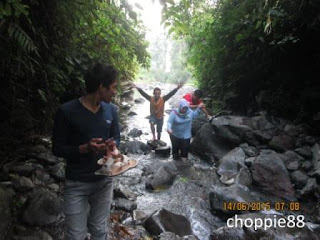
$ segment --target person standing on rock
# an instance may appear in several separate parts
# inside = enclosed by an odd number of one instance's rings
[[[198,89],[193,92],[185,94],[183,97],[188,103],[190,108],[192,109],[196,109],[199,105],[199,104],[203,104],[202,97],[203,97],[203,93],[202,90]],[[208,121],[211,121],[213,117],[208,113],[205,107],[205,105],[202,105],[202,110],[205,114]]]
[[[66,174],[66,179],[64,187],[64,212],[66,217],[67,235],[67,240],[84,240],[89,231],[92,240],[107,240],[107,222],[110,211],[113,190],[112,179],[106,176],[96,175],[93,173],[102,166],[97,164],[97,160],[101,158],[119,142],[115,143],[114,139],[119,139],[120,135],[116,107],[109,102],[116,93],[117,79],[118,73],[112,66],[98,63],[93,66],[85,75],[85,81],[87,94],[80,98],[68,102],[60,106],[55,117],[53,132],[53,141],[52,150],[54,155],[67,159]],[[88,205],[90,205],[89,217],[88,214]]]
[[[184,99],[182,99],[179,104],[179,107],[171,111],[167,124],[167,132],[169,133],[172,145],[172,154],[174,160],[179,160],[181,156],[181,160],[187,160],[189,149],[191,136],[192,120],[198,116],[199,116],[204,105],[203,103],[200,103],[196,109],[192,110],[189,106],[188,102]]]
[[[163,125],[164,109],[165,102],[173,96],[183,85],[182,83],[179,83],[175,89],[174,89],[166,95],[162,97],[161,95],[161,91],[158,87],[154,88],[153,92],[153,96],[150,96],[146,93],[140,88],[133,84],[133,87],[137,89],[141,95],[149,101],[150,101],[150,121],[149,119],[152,134],[153,136],[152,141],[159,140],[161,139],[161,134]],[[157,127],[157,137],[156,139],[155,132],[155,124]]]

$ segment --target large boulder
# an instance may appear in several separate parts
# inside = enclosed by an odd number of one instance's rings
[[[320,146],[319,144],[315,144],[312,148],[312,160],[315,172],[314,175],[319,181],[320,177]]]
[[[144,143],[143,142],[134,140],[135,141],[129,141],[124,143],[120,145],[120,151],[125,154],[129,153],[138,154],[147,154],[151,152],[151,150],[150,146],[149,146]]]
[[[229,184],[227,183],[228,181],[231,185],[233,183],[236,176],[244,165],[244,161],[246,157],[245,152],[240,147],[234,149],[227,154],[219,161],[220,163],[217,169],[217,173],[221,176],[220,180],[224,183]]]
[[[292,149],[295,147],[294,143],[293,138],[287,135],[283,134],[282,135],[274,136],[273,136],[271,140],[268,144],[270,148],[275,150],[278,151],[283,152],[287,150]]]
[[[191,152],[195,154],[208,161],[213,162],[213,163],[221,158],[235,147],[236,147],[236,144],[231,144],[225,140],[222,139],[215,135],[213,130],[210,124],[205,124],[197,133],[193,141],[190,146],[190,148]]]
[[[26,204],[26,208],[23,213],[23,218],[22,216],[23,221],[31,225],[44,226],[57,222],[61,214],[61,201],[56,194],[44,189],[36,189],[32,194]]]
[[[147,231],[153,235],[159,235],[163,232],[171,232],[176,234],[177,235],[181,236],[192,235],[192,232],[190,223],[186,217],[171,212],[165,209],[161,209],[145,220],[147,221],[144,222],[144,226]]]
[[[255,122],[253,118],[249,118],[240,116],[219,116],[221,117],[214,118],[211,122],[212,127],[216,135],[228,141],[236,144],[240,144],[246,142],[250,144],[255,146],[266,143],[271,139],[271,135],[267,131],[263,131],[264,128],[259,129],[260,125]]]
[[[291,200],[294,198],[295,191],[293,187],[286,167],[280,156],[275,152],[271,150],[262,150],[257,158],[253,162],[251,167],[252,175],[254,182],[263,190],[277,196]]]
[[[162,190],[173,184],[173,182],[176,176],[176,172],[171,168],[170,167],[165,165],[165,166],[160,167],[152,176],[146,183],[146,188],[152,190]]]
[[[5,189],[0,187],[0,233],[2,233],[2,234],[6,232],[12,220],[11,217],[10,205],[15,194],[12,190],[8,189]],[[0,238],[1,240],[1,236]]]
[[[260,201],[257,195],[252,192],[251,192],[249,188],[238,184],[235,184],[229,187],[220,187],[216,186],[214,187],[212,192],[210,192],[209,197],[211,210],[219,214],[220,213],[228,215],[233,215],[233,214],[242,212],[242,210],[238,208],[231,209],[227,207],[228,203],[243,203],[258,202]],[[246,212],[245,208],[243,211]]]

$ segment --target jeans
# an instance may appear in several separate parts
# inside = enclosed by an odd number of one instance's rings
[[[106,178],[97,182],[83,182],[70,180],[66,180],[64,192],[64,212],[66,217],[67,233],[67,240],[84,240],[88,231],[91,235],[91,240],[107,240],[107,230],[108,216],[109,216],[112,199],[113,190],[112,179]],[[90,203],[89,217],[88,214],[88,209]]]
[[[189,150],[190,142],[190,138],[188,139],[184,139],[178,138],[171,134],[170,133],[170,137],[172,145],[172,153],[174,158],[180,157],[179,156],[179,150],[180,152],[180,156],[187,159]]]
[[[150,119],[149,120],[150,124],[153,124],[157,126],[156,131],[158,132],[156,133],[160,133],[162,132],[163,124],[163,118],[158,119],[158,117],[157,119],[154,115],[150,115]]]

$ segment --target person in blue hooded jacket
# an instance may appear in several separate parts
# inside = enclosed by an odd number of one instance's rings
[[[173,160],[177,160],[181,157],[182,160],[186,160],[188,156],[191,134],[192,120],[197,117],[198,117],[201,112],[201,110],[204,106],[202,102],[195,110],[190,109],[188,102],[184,99],[182,99],[179,104],[178,108],[172,110],[167,123],[167,132],[169,133],[172,145],[172,150]]]

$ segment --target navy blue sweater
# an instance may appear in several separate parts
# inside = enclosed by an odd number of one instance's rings
[[[100,102],[100,108],[97,113],[93,113],[87,109],[80,103],[79,99],[75,99],[64,104],[57,111],[55,118],[53,133],[53,141],[52,150],[54,155],[67,159],[66,174],[66,179],[87,182],[98,181],[106,176],[95,175],[94,172],[102,166],[97,165],[97,160],[102,157],[103,157],[104,153],[79,153],[79,146],[87,143],[93,138],[101,138],[106,140],[112,137],[115,139],[117,145],[119,145],[120,139],[120,135],[117,112],[115,105],[108,103]]]

